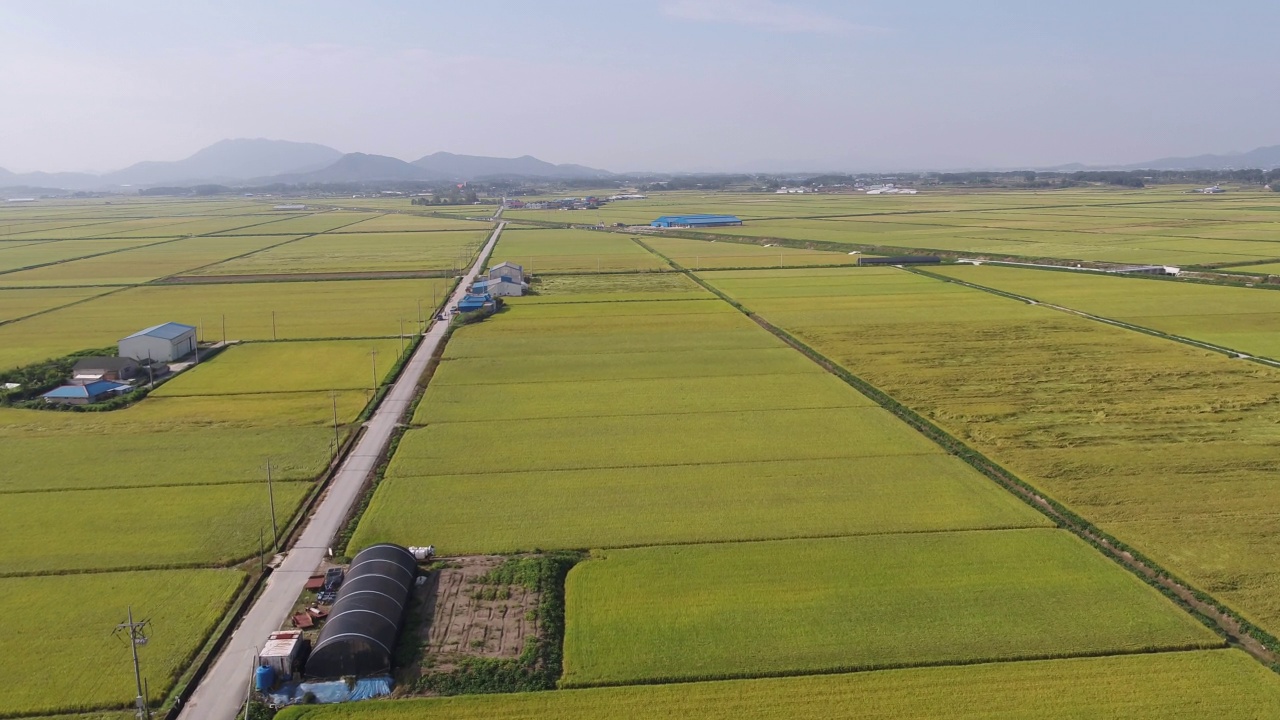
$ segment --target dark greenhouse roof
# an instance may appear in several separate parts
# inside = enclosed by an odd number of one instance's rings
[[[408,549],[393,544],[380,544],[364,549],[353,558],[325,624],[307,662],[306,673],[310,677],[329,678],[378,674],[390,670],[392,654],[417,572],[417,563]]]

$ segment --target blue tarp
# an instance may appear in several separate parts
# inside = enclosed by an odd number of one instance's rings
[[[354,686],[343,680],[298,683],[292,682],[286,683],[276,690],[267,694],[267,698],[272,705],[279,706],[302,703],[304,697],[309,693],[315,697],[315,702],[319,704],[331,704],[368,699],[389,695],[392,690],[393,679],[388,676],[361,678],[354,681]]]

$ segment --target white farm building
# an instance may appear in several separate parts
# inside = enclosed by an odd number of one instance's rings
[[[132,358],[140,362],[171,362],[194,352],[196,348],[196,327],[174,322],[167,322],[137,332],[119,341],[118,352],[120,357]]]

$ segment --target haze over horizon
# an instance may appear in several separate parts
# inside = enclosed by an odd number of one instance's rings
[[[346,152],[378,153],[410,160],[437,151],[493,156],[531,155],[555,163],[574,163],[616,171],[891,170],[1133,163],[1165,156],[1238,151],[1279,143],[1280,91],[1271,59],[1253,49],[1269,47],[1271,29],[1280,25],[1280,5],[1245,0],[1220,5],[1136,0],[1121,7],[1093,0],[1062,6],[981,2],[842,3],[818,0],[653,0],[614,6],[567,0],[510,6],[384,2],[359,8],[336,2],[79,4],[60,0],[28,6],[0,5],[0,149],[0,167],[13,171],[110,171],[144,160],[177,160],[226,137],[267,137],[325,144]]]

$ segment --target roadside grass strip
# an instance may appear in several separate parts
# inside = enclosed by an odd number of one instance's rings
[[[945,266],[929,268],[930,272],[1108,318],[1245,352],[1280,360],[1280,292],[1238,287],[1047,271],[991,266]]]
[[[997,462],[1100,528],[1273,634],[1280,630],[1280,525],[1275,524],[1280,493],[1273,480],[1280,429],[1280,371],[1197,348],[964,287],[902,272],[898,281],[877,286],[881,293],[833,293],[824,312],[805,312],[806,300],[782,297],[768,283],[769,270],[749,278],[711,273],[704,277],[742,303]],[[1145,286],[1144,281],[1120,281],[1126,286]]]
[[[628,235],[600,231],[556,229],[523,229],[510,225],[504,231],[489,261],[489,268],[505,261],[524,266],[526,273],[538,274],[543,273],[669,270],[670,266],[666,262],[634,243]]]
[[[129,646],[111,634],[118,623],[125,622],[130,607],[136,620],[149,619],[148,642],[137,649],[152,701],[162,700],[217,623],[243,582],[244,573],[228,570],[173,570],[167,571],[86,574],[48,577],[0,578],[0,611],[7,619],[7,638],[0,659],[0,673],[6,680],[0,687],[0,710],[8,716],[128,707],[132,702],[135,686]],[[93,713],[86,720],[118,715]]]
[[[845,720],[895,720],[1023,718],[1066,720],[1094,718],[1254,720],[1280,712],[1280,680],[1240,651],[1222,650],[893,670],[850,674],[603,688],[318,706],[296,706],[283,710],[278,720],[490,720],[592,720],[689,718],[699,720],[787,720],[798,718]]]
[[[90,570],[222,565],[258,555],[260,533],[265,531],[266,545],[271,546],[272,530],[268,489],[265,479],[255,484],[200,485],[6,494],[0,502],[0,539],[8,552],[0,561],[0,574],[37,574]],[[273,483],[275,513],[282,528],[311,487],[309,482],[280,482]]]
[[[161,386],[153,395],[161,397],[371,389],[376,376],[379,385],[386,381],[407,340],[393,339],[370,339],[358,341],[317,341],[254,343],[234,346]]]
[[[898,535],[602,551],[570,572],[566,588],[565,686],[706,679],[937,664],[1218,647],[1223,641],[1167,599],[1069,533],[1054,528],[1003,531]]]
[[[241,284],[144,286],[125,290],[98,299],[0,326],[0,367],[12,367],[88,348],[113,345],[121,338],[143,328],[167,321],[178,321],[199,327],[202,341],[222,340],[224,317],[227,339],[247,340],[394,337],[411,330],[419,316],[430,317],[433,297],[444,297],[454,280],[442,278],[402,280],[253,283]],[[65,328],[77,328],[73,334]]]

